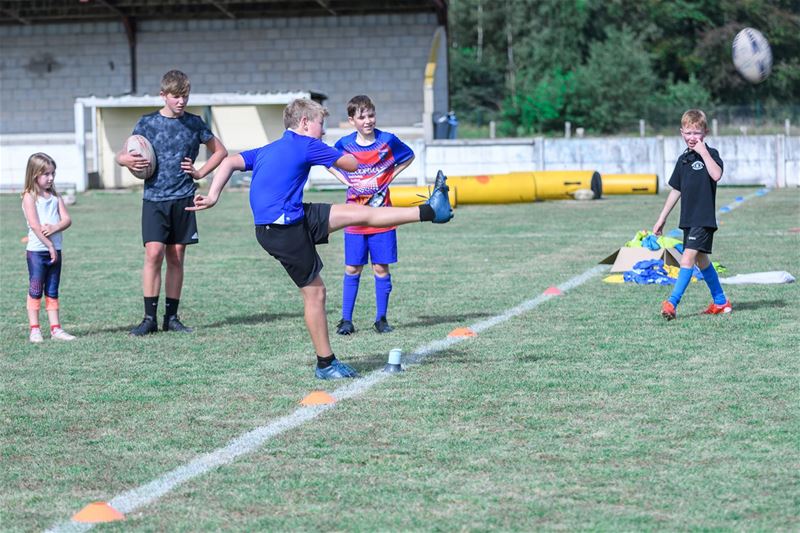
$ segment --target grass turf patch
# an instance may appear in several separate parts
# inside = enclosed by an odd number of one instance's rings
[[[710,299],[704,283],[690,285],[673,323],[661,320],[658,304],[670,293],[665,287],[603,284],[600,275],[567,293],[434,356],[231,464],[188,483],[108,529],[374,530],[677,529],[797,529],[798,485],[798,285],[725,287],[735,309],[731,316],[700,316]],[[198,331],[190,336],[162,333],[140,340],[125,335],[142,315],[140,280],[143,255],[139,232],[140,197],[136,194],[86,194],[70,210],[74,224],[65,234],[61,321],[79,341],[31,346],[26,337],[24,227],[17,197],[0,197],[0,336],[0,418],[2,425],[0,523],[7,530],[41,529],[66,519],[92,500],[103,500],[147,482],[249,430],[292,412],[308,391],[340,387],[313,379],[314,355],[303,324],[301,299],[282,268],[255,243],[246,194],[230,191],[217,208],[199,215],[201,243],[188,249],[180,316]],[[656,219],[664,196],[626,196],[594,201],[458,207],[454,221],[444,226],[412,225],[399,229],[400,262],[394,266],[389,319],[396,331],[382,336],[371,332],[374,304],[372,276],[364,275],[354,317],[357,335],[332,339],[335,352],[363,373],[382,368],[391,347],[409,351],[453,330],[501,313],[587,270]],[[713,256],[733,274],[783,269],[798,275],[798,190],[780,190],[749,201],[721,218]],[[329,325],[336,324],[341,303],[342,239],[340,232],[320,249],[328,291]],[[750,190],[719,189],[718,205],[722,206]],[[311,193],[311,201],[339,201],[341,193]]]

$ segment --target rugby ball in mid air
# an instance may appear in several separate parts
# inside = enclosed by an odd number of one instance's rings
[[[770,75],[772,64],[772,54],[770,46],[767,40],[761,32],[752,28],[744,28],[735,36],[732,47],[732,58],[734,66],[741,76],[751,83],[760,83]]]
[[[151,177],[155,171],[156,161],[155,153],[151,144],[144,136],[138,135],[132,135],[126,140],[125,147],[126,152],[141,155],[148,161],[148,165],[144,169],[138,170],[131,170],[131,172],[136,178],[145,180]]]

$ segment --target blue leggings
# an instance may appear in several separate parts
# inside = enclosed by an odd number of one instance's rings
[[[60,250],[57,250],[58,259],[54,264],[50,264],[50,256],[49,252],[27,251],[26,255],[29,274],[29,296],[34,299],[41,299],[43,294],[50,298],[58,298],[58,293],[62,263]]]

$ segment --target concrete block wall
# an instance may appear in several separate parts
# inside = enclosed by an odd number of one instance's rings
[[[81,23],[76,24],[1,26],[0,32],[0,134],[60,133],[74,132],[73,106],[75,97],[93,94],[117,95],[129,91],[130,65],[127,41],[123,27],[118,23]]]
[[[422,80],[437,22],[434,13],[409,14],[277,19],[225,20],[140,21],[137,31],[137,94],[157,94],[162,73],[175,67],[189,74],[195,92],[265,92],[309,90],[327,94],[332,124],[346,120],[345,102],[359,92],[370,95],[378,106],[379,122],[383,127],[412,125],[421,122],[423,101]],[[0,134],[74,132],[73,104],[76,96],[113,96],[128,93],[131,88],[128,43],[122,23],[112,22],[0,27]]]

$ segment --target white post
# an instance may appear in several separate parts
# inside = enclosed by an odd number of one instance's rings
[[[790,136],[791,132],[791,122],[789,118],[785,119],[785,134],[787,137]]]
[[[712,134],[715,139],[718,135],[718,121],[716,118],[712,119]]]
[[[639,129],[640,137],[645,137],[645,131],[646,123],[644,119],[640,119],[639,122]]]
[[[545,141],[544,137],[536,137],[534,140],[534,148],[536,151],[537,166],[538,170],[546,170],[545,153]]]
[[[565,126],[565,138],[570,140],[571,136],[571,122],[569,121],[565,121],[564,128]]]
[[[489,122],[489,138],[491,139],[495,139],[496,137],[496,124],[494,120],[493,120]]]
[[[426,185],[426,149],[427,145],[424,138],[417,140],[415,148],[415,161],[417,164],[419,169],[416,177],[416,186],[422,186]]]
[[[76,181],[76,190],[81,193],[87,189],[88,176],[86,166],[85,134],[84,115],[84,105],[79,101],[74,104],[75,141],[78,154],[78,175]]]
[[[656,172],[657,176],[661,176],[661,185],[660,190],[667,186],[669,173],[672,169],[666,169],[665,152],[665,140],[663,136],[660,135],[656,137],[656,152],[655,156],[656,160]]]
[[[92,152],[93,158],[93,172],[100,172],[99,155],[99,147],[97,133],[97,107],[93,105],[90,109],[91,125]]]
[[[776,148],[775,152],[776,162],[776,177],[775,184],[776,188],[783,188],[787,187],[786,178],[785,143],[785,136],[780,134],[776,136]]]

